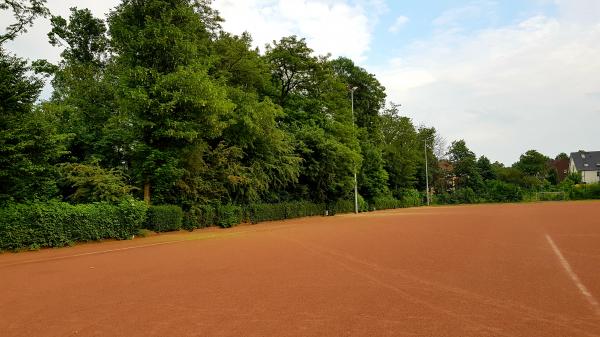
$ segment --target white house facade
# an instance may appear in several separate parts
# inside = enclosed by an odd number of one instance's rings
[[[587,184],[600,183],[600,151],[590,152],[578,151],[580,152],[571,153],[570,160],[570,167],[569,169],[570,173],[580,173],[582,180],[582,182]]]

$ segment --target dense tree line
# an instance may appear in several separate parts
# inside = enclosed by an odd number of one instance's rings
[[[207,0],[125,0],[105,18],[97,18],[87,9],[72,8],[69,18],[51,16],[50,44],[63,49],[58,65],[42,60],[30,63],[1,49],[4,42],[17,38],[38,16],[50,15],[41,0],[25,1],[0,1],[0,9],[13,11],[16,21],[0,38],[0,203],[59,199],[75,203],[103,201],[116,202],[130,195],[154,204],[175,204],[187,209],[196,204],[240,204],[303,201],[329,203],[352,198],[355,172],[358,178],[359,194],[367,201],[405,197],[424,190],[427,177],[442,202],[471,202],[472,196],[540,188],[553,182],[546,157],[535,151],[528,152],[510,169],[471,152],[463,141],[453,142],[448,152],[451,173],[440,168],[444,144],[434,128],[419,126],[400,114],[398,105],[386,103],[385,89],[375,76],[348,59],[316,55],[304,39],[290,35],[268,45],[263,53],[253,47],[250,34],[232,35],[221,28],[222,19]],[[48,101],[38,101],[45,77],[51,80],[53,92]],[[351,89],[354,93],[354,116],[351,107]],[[426,178],[425,159],[430,169]]]
[[[352,198],[355,172],[358,176],[360,195],[369,200],[379,197],[401,197],[406,190],[422,187],[424,161],[416,149],[421,139],[435,137],[434,129],[417,129],[409,119],[400,117],[395,107],[384,111],[386,91],[376,78],[349,59],[315,55],[304,39],[292,35],[271,43],[262,54],[253,47],[250,34],[232,35],[220,29],[222,20],[206,0],[125,0],[111,12],[106,21],[96,17],[87,9],[72,9],[69,18],[51,17],[52,29],[48,35],[51,44],[63,48],[59,64],[36,60],[32,65],[1,50],[2,87],[1,198],[18,202],[59,198],[74,202],[113,201],[132,194],[155,204],[235,203],[272,202],[307,200],[323,203]],[[43,84],[41,76],[50,77],[54,91],[51,98],[41,103],[36,102]],[[355,119],[351,112],[350,88],[355,88]],[[22,26],[26,26],[33,19],[25,19]],[[48,14],[44,8],[35,15]]]

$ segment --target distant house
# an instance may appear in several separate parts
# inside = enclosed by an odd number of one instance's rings
[[[458,178],[454,173],[454,168],[451,162],[445,159],[441,159],[438,164],[440,171],[440,180],[438,184],[445,192],[454,191],[458,183]]]
[[[579,151],[580,152],[571,153],[570,160],[569,173],[580,173],[582,180],[582,182],[587,184],[598,183],[600,182],[600,151],[591,152]]]
[[[559,182],[561,182],[566,179],[566,178],[570,172],[570,160],[565,158],[566,159],[561,159],[551,160],[549,164],[551,168],[557,172],[558,183]]]

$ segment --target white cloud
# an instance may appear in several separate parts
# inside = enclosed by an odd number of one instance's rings
[[[399,57],[375,72],[387,88],[390,99],[403,105],[404,112],[420,122],[435,126],[448,140],[465,139],[473,150],[509,164],[517,160],[520,154],[531,148],[535,148],[549,155],[582,149],[599,150],[600,100],[600,24],[561,19],[540,16],[527,19],[514,25],[467,34],[438,32],[430,39],[413,44]]]
[[[596,23],[600,21],[600,1],[596,0],[555,0],[555,2],[558,6],[562,17],[569,20],[574,21],[581,23]]]
[[[29,29],[27,33],[20,36],[14,41],[9,42],[6,46],[8,50],[22,57],[26,57],[33,60],[40,59],[47,59],[56,63],[59,59],[60,50],[51,46],[48,42],[47,33],[52,29],[48,19],[38,19],[33,27]],[[88,8],[98,17],[105,18],[105,14],[109,14],[110,10],[119,4],[120,0],[105,0],[101,1],[89,0],[50,0],[46,2],[53,16],[54,15],[59,15],[64,17],[68,17],[70,13],[69,9],[73,7],[84,8]],[[13,22],[12,13],[3,10],[0,14],[0,22]]]
[[[263,50],[266,44],[285,36],[294,35],[306,38],[309,46],[317,53],[324,55],[330,53],[334,56],[346,56],[360,62],[366,60],[372,37],[372,32],[379,16],[388,10],[385,0],[214,0],[213,7],[219,10],[226,20],[224,30],[237,34],[248,31],[252,34],[255,44]],[[46,35],[50,30],[50,22],[46,19],[39,19],[31,30],[5,46],[8,50],[28,59],[47,59],[53,62],[58,62],[60,49],[50,46]],[[46,3],[54,15],[69,16],[69,7],[90,8],[95,15],[103,17],[113,8],[119,4],[120,0],[50,0]],[[0,21],[7,22],[11,19],[10,13],[0,12]],[[47,87],[43,96],[47,96],[49,89]]]
[[[389,32],[394,33],[395,33],[401,30],[410,20],[408,17],[404,16],[399,16],[395,21],[389,28]]]
[[[248,30],[254,38],[255,45],[263,49],[266,44],[285,36],[294,35],[306,38],[309,46],[319,54],[325,54],[330,53],[335,56],[346,56],[360,61],[365,59],[370,46],[373,21],[378,14],[387,9],[381,0],[359,1],[352,4],[346,0],[248,0],[244,1],[230,0],[214,0],[214,7],[219,10],[226,21],[224,25],[225,30],[234,33],[239,34]]]
[[[373,30],[379,16],[389,10],[385,0],[380,0],[214,0],[213,7],[219,10],[226,21],[224,25],[225,30],[238,34],[247,31],[251,33],[257,46],[263,49],[266,44],[285,36],[294,34],[307,39],[309,46],[319,54],[331,53],[335,56],[346,56],[359,61],[364,61],[370,46]],[[31,29],[16,40],[7,44],[7,49],[19,55],[32,59],[48,59],[55,62],[59,59],[59,50],[48,44],[46,35],[50,29],[49,19],[39,19]],[[103,17],[113,8],[119,4],[121,0],[48,0],[47,4],[53,15],[68,16],[70,7],[89,8],[97,16]],[[4,11],[0,13],[0,22],[11,22],[12,18],[11,13]]]

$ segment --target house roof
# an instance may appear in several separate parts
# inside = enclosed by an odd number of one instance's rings
[[[600,151],[590,152],[585,152],[581,151],[577,152],[571,153],[571,159],[574,161],[577,171],[600,171]]]
[[[551,160],[550,164],[552,168],[553,168],[557,171],[559,179],[559,181],[561,181],[565,179],[568,173],[570,163],[570,159],[560,159],[558,160]]]
[[[451,162],[445,159],[441,159],[438,164],[440,169],[444,171],[453,171],[454,168],[453,167],[452,163],[449,163]]]

